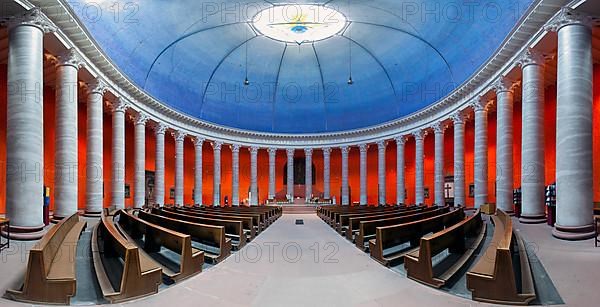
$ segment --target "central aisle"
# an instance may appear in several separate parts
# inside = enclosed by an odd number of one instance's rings
[[[370,259],[369,255],[360,251],[344,238],[335,232],[314,214],[298,214],[296,215],[284,215],[242,250],[235,253],[223,262],[186,281],[173,286],[153,296],[129,303],[137,305],[146,304],[154,305],[203,306],[349,306],[357,305],[368,306],[413,306],[417,304],[431,305],[436,304],[462,306],[477,305],[477,303],[447,294],[419,284],[400,275],[384,267]],[[304,219],[304,225],[295,225],[295,219]]]

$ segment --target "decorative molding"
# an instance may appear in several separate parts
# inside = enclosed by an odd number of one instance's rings
[[[139,112],[134,116],[132,116],[132,120],[133,120],[135,125],[145,125],[149,119],[149,117],[145,114],[141,112]]]
[[[422,141],[424,140],[428,133],[426,130],[418,130],[411,133],[412,135],[415,139],[415,141]]]
[[[241,146],[240,144],[232,144],[230,147],[230,148],[233,154],[234,153],[239,153]]]
[[[257,155],[260,148],[257,146],[251,146],[250,148],[249,146],[249,150],[251,154],[252,155]]]
[[[81,57],[78,53],[75,48],[69,48],[69,49],[65,51],[57,57],[56,67],[57,66],[72,66],[78,69],[83,65],[83,61]]]
[[[293,148],[288,148],[287,147],[286,152],[288,159],[291,157],[293,158],[293,157],[295,153],[295,149]]]
[[[111,108],[112,113],[121,112],[125,113],[126,111],[130,106],[130,104],[128,100],[122,97],[119,97],[116,101],[112,103]]]
[[[221,151],[221,150],[223,143],[224,142],[218,141],[214,141],[211,143],[214,151]]]
[[[486,113],[489,109],[490,104],[488,100],[487,100],[482,96],[480,96],[470,102],[470,106],[472,107],[475,112],[486,111]]]
[[[171,134],[177,143],[178,142],[182,142],[186,139],[184,138],[188,135],[184,132],[179,130],[175,130],[171,132]]]
[[[18,16],[9,17],[9,18],[0,19],[0,24],[13,28],[22,25],[26,25],[33,26],[38,28],[45,33],[57,32],[58,29],[54,23],[43,13],[41,9],[37,7],[33,7],[22,15]]]
[[[205,138],[198,136],[194,136],[192,139],[195,147],[198,148],[202,148],[203,144],[205,140]]]
[[[387,146],[387,141],[385,140],[381,140],[376,143],[378,147],[378,150],[385,150]]]
[[[448,126],[446,123],[442,122],[437,122],[433,124],[432,127],[431,127],[434,132],[434,134],[443,134],[448,127]]]
[[[269,147],[267,150],[270,156],[273,155],[271,156],[276,156],[277,150],[278,150],[277,148]]]
[[[347,156],[349,154],[350,148],[349,146],[343,146],[339,149],[341,149],[342,156]]]
[[[458,111],[451,115],[452,122],[453,121],[454,126],[459,125],[464,125],[467,119],[468,119],[468,115],[463,111]]]
[[[313,149],[311,148],[306,148],[304,149],[305,155],[310,156],[308,155],[312,156],[313,152]]]
[[[515,87],[517,87],[519,83],[512,80],[506,77],[502,76],[496,80],[492,86],[492,90],[496,93],[507,92],[514,92]]]
[[[399,135],[401,136],[396,136],[394,139],[397,145],[405,145],[406,141],[407,141],[407,138],[403,135]]]
[[[576,12],[571,8],[567,7],[562,7],[558,15],[553,18],[544,26],[544,30],[554,32],[558,32],[562,27],[570,25],[583,25],[588,27],[592,26],[594,22],[592,18],[588,15]]]
[[[326,148],[322,148],[323,153],[324,157],[326,155],[330,155],[332,151],[332,148],[328,147],[324,147]]]
[[[166,131],[168,128],[169,127],[165,124],[161,122],[159,122],[155,124],[153,128],[155,132],[155,135],[165,135]]]
[[[523,68],[529,65],[540,65],[540,66],[544,65],[547,57],[541,52],[532,48],[528,48],[520,57],[517,61],[517,65]]]
[[[86,84],[87,88],[88,94],[97,94],[104,95],[104,94],[108,89],[108,87],[104,81],[100,78],[97,78],[92,81]]]
[[[359,150],[362,154],[363,153],[367,152],[368,146],[368,144],[362,143],[364,144],[360,144],[359,146]]]

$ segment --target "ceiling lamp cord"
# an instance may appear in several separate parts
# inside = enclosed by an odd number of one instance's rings
[[[248,86],[250,83],[248,79],[248,32],[246,27],[246,33],[245,31],[246,36],[245,51],[245,73],[244,86]]]
[[[351,39],[348,40],[349,44],[349,78],[347,82],[348,85],[352,85],[354,82],[352,78],[352,41]],[[348,26],[348,34],[349,38],[351,38],[351,36],[350,23]],[[350,12],[350,0],[348,0],[348,12]]]

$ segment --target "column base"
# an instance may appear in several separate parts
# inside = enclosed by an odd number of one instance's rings
[[[36,227],[24,227],[14,226],[10,225],[10,235],[6,232],[2,230],[1,236],[8,237],[12,240],[17,240],[26,241],[37,240],[41,238],[46,234],[46,230],[44,229],[45,225],[41,225]]]
[[[64,217],[55,215],[53,215],[50,221],[51,223],[55,224],[59,223],[63,218],[64,220]]]
[[[519,219],[520,222],[526,224],[536,224],[543,223],[547,222],[546,216],[544,214],[538,215],[533,215],[529,216],[525,215],[522,214],[520,218]]]
[[[515,216],[515,214],[514,210],[503,210],[507,215],[511,216]]]
[[[552,231],[552,235],[558,239],[569,240],[583,240],[593,238],[595,235],[594,227],[593,224],[581,226],[574,227],[566,226],[561,226],[555,223],[555,227]]]
[[[102,216],[102,211],[88,211],[86,210],[83,214],[84,217],[97,218],[98,218]]]

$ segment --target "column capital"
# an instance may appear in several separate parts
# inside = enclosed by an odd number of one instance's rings
[[[347,155],[349,153],[350,149],[350,147],[348,146],[343,146],[340,148],[341,150],[342,155]]]
[[[521,55],[517,61],[517,65],[523,68],[529,65],[539,65],[541,66],[545,64],[546,58],[543,53],[539,51],[532,48],[527,48]]]
[[[158,122],[154,125],[153,130],[154,130],[156,135],[165,135],[166,131],[168,128],[168,126],[161,122]]]
[[[267,148],[267,150],[269,154],[270,155],[271,155],[275,156],[277,152],[278,149],[277,148],[269,147],[271,148]]]
[[[501,75],[494,83],[492,87],[492,88],[496,94],[503,92],[514,92],[515,87],[519,84],[518,83],[506,77],[502,76]]]
[[[466,120],[467,120],[468,116],[464,111],[458,111],[451,115],[452,122],[453,121],[454,126],[459,125],[464,125]]]
[[[237,144],[234,144],[230,145],[230,146],[232,153],[239,153],[241,146],[242,145]]]
[[[582,25],[587,27],[591,27],[594,21],[589,15],[583,14],[575,11],[571,8],[563,7],[560,12],[545,25],[544,26],[544,30],[554,32],[558,32],[562,27],[570,25]]]
[[[448,127],[449,126],[445,123],[441,122],[436,122],[431,126],[432,130],[433,128],[434,134],[443,134],[444,132]]]
[[[364,153],[367,152],[368,146],[368,144],[361,144],[358,146],[359,148],[360,153]]]
[[[131,118],[134,122],[135,125],[145,125],[149,119],[149,118],[146,114],[142,112],[139,112],[133,116],[131,116]]]
[[[94,93],[103,95],[108,89],[108,87],[106,83],[103,79],[99,78],[95,78],[95,79],[87,83],[86,83],[88,94],[92,94]]]
[[[379,150],[383,150],[385,149],[387,145],[387,141],[385,140],[381,140],[376,143],[378,147]]]
[[[421,141],[424,140],[424,139],[428,133],[426,130],[418,130],[411,133],[413,137],[414,137],[417,142],[417,140]]]
[[[202,147],[205,140],[206,139],[200,136],[194,136],[192,139],[195,147]]]
[[[489,102],[484,97],[480,96],[479,96],[470,102],[470,106],[472,107],[475,112],[486,111],[488,111],[489,106]]]
[[[250,147],[249,148],[249,152],[253,155],[259,154],[258,153],[258,152],[260,148],[257,146],[252,146]]]
[[[286,151],[286,153],[288,157],[289,158],[294,156],[295,150],[294,148],[287,148]]]
[[[404,145],[406,142],[406,137],[404,135],[400,135],[398,136],[397,136],[393,139],[396,141],[397,145]]]
[[[180,130],[175,130],[171,132],[171,134],[174,138],[176,142],[183,142],[185,138],[187,135],[186,133]]]
[[[221,141],[214,141],[210,144],[212,145],[214,151],[220,151],[223,144],[223,142]]]
[[[306,156],[310,156],[308,155],[312,156],[313,153],[313,149],[311,148],[305,148],[304,151]]]
[[[323,153],[323,155],[330,155],[332,150],[330,147],[326,147],[322,149]]]
[[[119,112],[125,113],[126,111],[130,106],[130,104],[128,100],[122,97],[118,97],[116,101],[112,103],[111,108],[112,113]]]
[[[4,19],[0,20],[0,24],[4,24],[11,28],[22,25],[26,25],[33,26],[38,28],[45,33],[56,32],[57,28],[51,20],[44,14],[40,8],[34,7],[23,14],[16,16],[9,17]]]
[[[72,66],[78,69],[83,65],[83,60],[75,48],[68,48],[70,49],[64,51],[60,54],[58,55],[57,59],[56,66]]]

